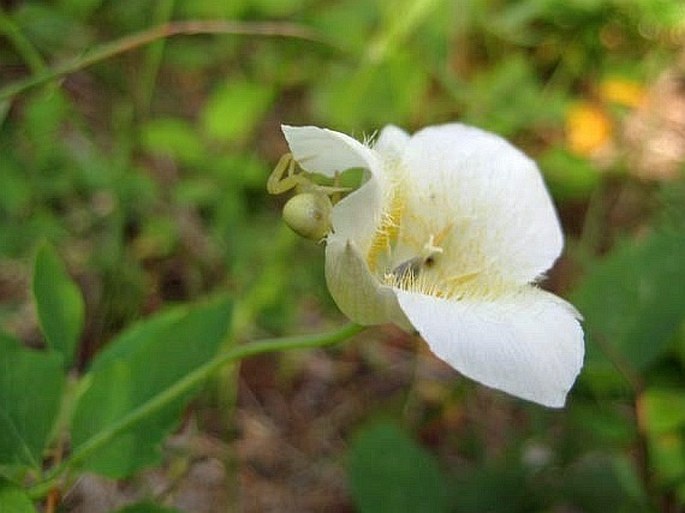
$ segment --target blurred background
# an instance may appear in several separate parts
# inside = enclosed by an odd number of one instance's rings
[[[32,261],[37,244],[46,238],[56,246],[86,298],[87,324],[77,362],[81,370],[112,337],[135,320],[170,305],[229,290],[238,301],[232,327],[238,340],[322,331],[345,322],[325,290],[322,246],[295,237],[279,219],[284,198],[267,196],[264,182],[286,148],[279,124],[314,124],[365,138],[391,122],[411,132],[428,125],[457,120],[499,133],[537,160],[554,197],[567,237],[565,253],[542,285],[572,300],[585,317],[588,353],[585,367],[564,411],[547,410],[471,383],[434,358],[422,343],[392,327],[377,327],[334,349],[265,356],[245,361],[207,387],[165,449],[165,463],[123,483],[88,476],[66,495],[62,511],[103,512],[161,489],[156,499],[189,511],[302,512],[590,512],[685,511],[685,4],[679,0],[0,0],[0,326],[33,346],[41,343],[29,290]],[[64,72],[31,88],[27,80],[62,66]],[[164,30],[138,39],[119,39],[163,24]]]

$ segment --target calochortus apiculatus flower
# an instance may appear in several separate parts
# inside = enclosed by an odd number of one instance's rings
[[[385,127],[373,143],[364,144],[342,133],[314,127],[282,127],[291,152],[281,162],[269,179],[268,190],[275,194],[297,186],[298,192],[285,206],[284,219],[302,236],[326,241],[325,265],[328,287],[340,310],[356,323],[370,325],[391,322],[407,330],[419,332],[435,354],[463,374],[486,385],[550,407],[561,407],[582,366],[584,347],[579,313],[566,301],[534,285],[561,254],[563,237],[555,209],[535,163],[499,136],[458,123],[425,128],[411,136],[395,126]],[[365,169],[362,184],[353,191],[337,186],[339,174],[351,168]],[[313,173],[334,179],[328,187],[314,182]]]

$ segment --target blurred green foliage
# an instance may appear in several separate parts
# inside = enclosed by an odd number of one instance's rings
[[[88,387],[80,398],[73,414],[72,441],[75,452],[97,434],[170,387],[214,356],[227,336],[231,315],[231,304],[225,300],[205,304],[197,304],[191,309],[177,308],[131,327],[118,337],[92,361],[87,378]],[[160,458],[160,442],[178,423],[191,394],[186,393],[109,442],[105,448],[90,454],[82,464],[82,468],[114,478],[125,478],[140,468],[158,462]]]
[[[645,108],[645,101],[619,100],[602,92],[607,79],[648,98],[665,69],[682,82],[685,72],[677,60],[685,33],[685,8],[680,0],[204,0],[190,1],[17,0],[0,3],[0,326],[16,335],[0,335],[0,472],[17,482],[39,471],[55,434],[67,367],[83,372],[91,384],[75,411],[74,447],[218,351],[231,322],[235,337],[301,331],[339,317],[325,290],[320,250],[279,227],[279,200],[267,196],[263,187],[272,167],[286,148],[278,129],[279,123],[324,125],[362,138],[391,123],[411,130],[456,119],[505,135],[539,161],[569,234],[568,253],[549,284],[568,293],[587,321],[587,364],[566,410],[554,413],[523,405],[503,450],[492,454],[486,434],[476,428],[445,439],[432,453],[418,446],[420,433],[434,418],[405,419],[404,409],[386,405],[416,438],[394,428],[371,426],[350,444],[349,465],[350,490],[360,511],[399,511],[391,502],[414,482],[431,511],[674,511],[685,506],[685,190],[682,160],[675,163],[670,183],[656,184],[656,165],[640,170],[635,140],[625,136],[627,123]],[[275,37],[217,34],[179,36],[134,49],[16,95],[2,97],[2,87],[76,58],[108,41],[166,22],[197,20],[272,21]],[[176,426],[187,399],[120,438],[110,449],[83,462],[84,468],[118,478],[157,461],[159,441]],[[6,479],[0,480],[0,504],[12,504],[16,511],[33,511],[22,490]],[[320,42],[277,36],[287,22],[317,30]],[[470,385],[458,383],[443,408],[464,411]],[[33,290],[41,333],[34,329],[25,309],[34,253]],[[181,300],[189,304],[123,331],[134,319]],[[229,293],[236,301],[229,319],[228,306],[198,301],[215,290]],[[165,357],[165,372],[147,373],[148,362]],[[646,131],[636,138],[655,148],[660,142]],[[568,123],[578,105],[585,106],[578,126]],[[125,511],[167,511],[142,504]],[[45,350],[24,347],[16,338],[34,345],[45,340]],[[198,338],[190,354],[183,343]],[[111,397],[114,382],[122,392]]]
[[[58,256],[50,246],[44,245],[38,251],[34,268],[33,279],[33,287],[38,317],[48,345],[54,350],[62,355],[66,368],[71,365],[80,337],[84,321],[84,307],[83,298],[78,288],[71,280]]]
[[[36,509],[30,499],[26,497],[22,488],[7,480],[0,478],[0,502],[7,511],[11,511],[13,513],[36,513]]]
[[[0,381],[0,401],[1,407],[0,424],[3,435],[0,439],[0,464],[12,467],[28,466],[37,469],[41,467],[44,449],[48,443],[58,409],[65,380],[62,370],[62,356],[54,352],[42,352],[23,348],[19,342],[3,334],[0,340],[0,347],[2,354]]]
[[[385,423],[367,427],[356,439],[350,450],[349,459],[350,484],[360,513],[368,513],[382,511],[394,511],[398,513],[439,513],[448,511],[447,494],[447,487],[436,460],[427,452],[416,444],[393,424]]]

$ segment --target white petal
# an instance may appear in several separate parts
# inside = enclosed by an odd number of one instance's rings
[[[383,128],[378,138],[372,148],[385,156],[400,158],[411,137],[403,130],[393,125],[388,125]]]
[[[584,354],[583,333],[572,306],[556,296],[533,287],[525,287],[494,302],[452,301],[405,291],[396,290],[400,305],[411,322],[427,342],[434,353],[463,374],[486,385],[549,407],[563,407],[566,396],[581,369]]]
[[[377,279],[371,274],[365,261],[354,243],[340,238],[333,237],[327,242],[326,251],[326,277],[329,290],[340,310],[352,321],[362,325],[371,325],[387,323],[394,323],[407,331],[411,330],[411,325],[402,311],[393,290],[389,287],[381,285]]]
[[[334,131],[311,126],[297,127],[283,125],[282,130],[287,141],[292,155],[301,167],[307,171],[332,176],[336,173],[352,168],[363,168],[368,169],[372,172],[379,167],[375,153],[358,141],[344,134]]]
[[[282,128],[294,158],[302,168],[308,171],[332,176],[337,172],[352,168],[363,168],[369,171],[368,179],[361,187],[348,195],[334,207],[331,220],[334,232],[343,239],[353,240],[362,251],[366,252],[382,212],[384,193],[387,182],[382,161],[378,153],[352,138],[344,134],[330,130],[314,127],[293,127],[284,125]]]
[[[328,239],[329,244],[334,239],[354,241],[358,249],[366,254],[370,245],[382,213],[384,193],[381,184],[385,182],[372,178],[363,185],[334,206],[331,217],[333,232]]]
[[[412,209],[453,228],[455,245],[449,252],[465,260],[454,269],[453,273],[480,271],[500,276],[508,281],[520,284],[528,283],[550,268],[563,249],[563,237],[553,204],[535,163],[499,136],[456,123],[422,129],[412,137],[404,153],[403,162],[412,187],[412,193],[409,198]]]

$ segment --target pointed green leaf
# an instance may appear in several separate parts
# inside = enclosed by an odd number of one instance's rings
[[[42,459],[42,454],[59,408],[64,381],[61,355],[25,349],[16,341],[3,334],[0,338],[0,464],[30,466],[39,469]]]
[[[354,499],[360,513],[440,513],[448,510],[446,485],[435,458],[394,425],[383,423],[372,427],[362,432],[352,446],[348,473]]]
[[[88,440],[170,387],[189,373],[210,360],[217,352],[229,329],[231,306],[227,299],[189,307],[180,307],[157,315],[131,328],[117,338],[94,360],[88,377],[90,385],[77,405],[73,419],[72,440],[75,452]],[[178,423],[191,394],[186,394],[154,412],[116,437],[103,448],[92,453],[83,463],[84,468],[115,478],[124,477],[144,466],[156,463],[161,455],[159,449],[164,438]]]
[[[38,251],[35,262],[33,281],[33,292],[41,328],[49,346],[64,355],[64,362],[67,367],[71,365],[84,322],[84,303],[82,295],[79,289],[69,276],[62,262],[52,246],[45,244]]]

